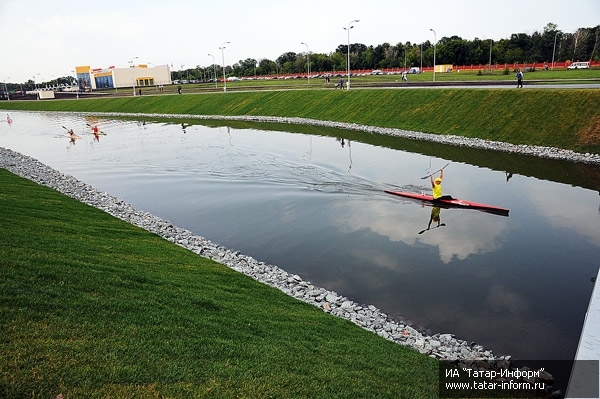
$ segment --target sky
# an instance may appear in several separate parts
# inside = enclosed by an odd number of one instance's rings
[[[31,79],[41,83],[72,74],[76,66],[88,65],[93,68],[128,67],[129,63],[172,66],[172,71],[216,64],[232,65],[240,60],[265,58],[274,60],[284,53],[329,53],[348,41],[348,27],[353,20],[359,20],[350,31],[350,42],[368,45],[433,42],[443,37],[458,36],[467,40],[509,38],[511,34],[542,32],[547,23],[555,23],[562,32],[573,33],[579,28],[594,27],[600,25],[600,0],[546,0],[542,2],[522,0],[487,1],[483,0],[438,0],[416,1],[381,0],[345,0],[338,2],[310,0],[212,0],[105,0],[94,2],[75,2],[68,0],[0,0],[0,45],[3,53],[0,63],[0,82],[22,83]]]

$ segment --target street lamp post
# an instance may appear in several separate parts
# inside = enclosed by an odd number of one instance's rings
[[[215,89],[217,89],[217,82],[216,73],[217,75],[216,68],[216,63],[214,55],[210,54],[207,54],[213,58],[213,63],[214,75],[215,85]]]
[[[494,40],[490,39],[490,44],[489,61],[489,67],[491,73],[492,67],[492,49],[493,41]]]
[[[6,93],[7,97],[7,101],[10,101],[10,96],[7,88],[6,81],[8,79],[10,79],[10,77],[9,77],[4,80],[4,86]]]
[[[132,84],[133,92],[133,96],[136,96],[136,92],[135,90],[136,84],[135,86],[134,71],[134,60],[140,58],[138,57],[132,57],[134,58],[130,61],[128,62],[131,64],[130,69],[131,67]]]
[[[77,89],[76,94],[78,100],[79,98],[79,84],[77,76],[75,71],[70,71],[74,74],[75,80],[77,84]]]
[[[225,69],[224,52],[225,46],[226,44],[230,44],[232,42],[226,41],[228,42],[224,42],[222,46],[218,48],[221,50],[222,54],[223,71],[224,85],[224,92],[226,92],[226,82]]]
[[[432,31],[434,35],[434,49],[433,68],[433,82],[435,82],[435,78],[436,56],[436,43],[437,41],[436,36],[436,32],[435,30],[430,28],[430,31]]]
[[[553,50],[552,59],[552,70],[554,70],[554,65],[555,53],[556,43],[557,35],[559,34],[558,30],[555,34]]]
[[[36,92],[36,96],[39,101],[39,98],[40,100],[39,95],[36,84],[36,76],[38,76],[41,74],[39,73],[38,73],[33,76],[34,90],[35,94]]]
[[[350,88],[350,41],[349,37],[350,31],[354,26],[351,24],[361,22],[358,20],[354,20],[349,22],[348,27],[344,27],[345,30],[347,30],[347,44],[348,48],[347,61],[347,90],[351,89]]]
[[[310,54],[308,44],[304,42],[301,42],[301,44],[303,44],[306,46],[307,50],[307,58],[308,68],[307,66],[308,74],[308,84],[310,84]]]

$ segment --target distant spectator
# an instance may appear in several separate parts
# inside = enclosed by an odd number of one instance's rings
[[[517,88],[522,88],[523,86],[523,74],[521,70],[519,69],[518,69],[516,74],[517,82]]]

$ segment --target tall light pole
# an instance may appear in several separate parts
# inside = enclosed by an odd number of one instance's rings
[[[430,28],[430,31],[432,31],[434,35],[434,49],[433,68],[433,82],[435,82],[435,75],[436,57],[436,43],[437,41],[436,36],[436,32],[435,30]]]
[[[490,44],[489,61],[489,67],[491,73],[492,67],[492,47],[493,41],[494,40],[490,39]]]
[[[134,97],[136,94],[135,88],[134,69],[134,60],[140,58],[136,56],[137,57],[133,57],[131,61],[129,61],[131,70],[132,81],[133,95]]]
[[[7,101],[10,101],[10,96],[7,88],[6,81],[8,79],[10,79],[10,77],[6,78],[5,78],[4,82],[4,86],[6,93],[7,97]]]
[[[225,45],[231,43],[228,41],[226,42],[224,42],[222,46],[218,48],[221,50],[222,54],[223,69],[224,87],[224,92],[226,92],[226,85],[225,68],[224,53]]]
[[[216,68],[216,63],[214,55],[210,54],[207,54],[213,58],[214,77],[215,83],[215,89],[217,89],[217,82],[216,73],[217,75]]]
[[[560,32],[557,31],[555,34],[553,50],[552,59],[552,71],[554,68],[555,50],[556,46],[556,42],[557,36]]]
[[[347,30],[347,44],[348,48],[347,61],[347,90],[351,89],[350,88],[350,41],[349,37],[350,31],[354,26],[351,24],[361,22],[358,20],[353,20],[351,21],[350,21],[347,28],[345,26],[344,29]]]
[[[301,44],[305,45],[307,49],[307,53],[308,73],[308,84],[310,84],[310,54],[308,44],[304,42],[301,42]]]
[[[77,89],[76,94],[78,100],[79,98],[79,82],[75,71],[70,71],[74,74],[75,80],[77,84]]]
[[[38,100],[40,99],[39,97],[39,93],[36,86],[36,76],[38,76],[41,74],[39,73],[38,73],[33,76],[34,87],[34,91],[36,94]]]

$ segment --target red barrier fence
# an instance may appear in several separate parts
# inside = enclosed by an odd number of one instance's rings
[[[492,64],[491,71],[504,71],[507,67],[511,71],[518,69],[526,71],[533,68],[537,70],[548,69],[566,69],[572,62],[555,62],[553,66],[551,63],[525,63],[503,64]],[[486,71],[491,70],[488,64],[482,64],[478,65],[472,64],[473,65],[452,66],[452,72],[477,70]],[[400,74],[404,71],[410,69],[410,67],[405,68],[385,68],[376,70],[381,74]],[[310,76],[323,75],[338,75],[343,77],[347,76],[347,70],[340,70],[331,72],[314,72]],[[307,78],[306,73],[297,73],[295,74],[279,74],[279,79],[294,78],[298,77]],[[373,69],[362,69],[360,70],[350,70],[352,75],[372,74]],[[600,67],[600,61],[590,61],[590,67]],[[432,72],[434,67],[423,67],[422,72]]]

